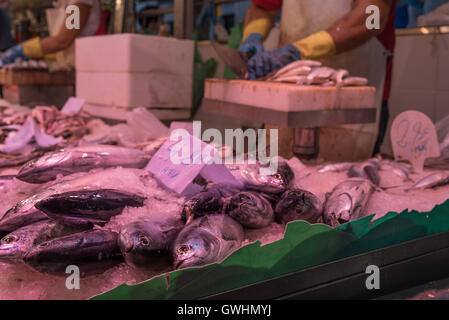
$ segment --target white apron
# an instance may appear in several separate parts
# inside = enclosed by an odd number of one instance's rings
[[[377,119],[376,123],[371,124],[349,125],[320,128],[319,143],[319,157],[326,160],[345,161],[356,160],[370,157],[376,141],[378,129],[378,124],[382,100],[386,69],[386,64],[389,53],[375,37],[363,45],[351,51],[326,59],[323,63],[329,67],[347,69],[351,75],[369,78],[369,85],[377,87],[376,96]],[[353,5],[353,0],[283,0],[280,40],[280,46],[286,45],[306,37],[316,32],[327,29],[350,11]],[[293,133],[286,134],[289,140],[293,137]],[[284,140],[284,145],[293,144]]]

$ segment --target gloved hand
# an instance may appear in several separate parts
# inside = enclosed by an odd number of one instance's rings
[[[248,72],[250,81],[264,76],[271,72],[279,69],[294,61],[301,59],[301,54],[297,47],[292,44],[287,46],[277,49],[271,52],[262,52],[255,55],[249,60],[248,65]]]
[[[257,33],[253,33],[249,35],[245,41],[241,43],[238,50],[242,52],[254,54],[253,55],[264,51],[263,43],[263,37],[261,34]]]
[[[18,58],[26,59],[25,58],[25,57],[22,44],[17,44],[19,45],[14,46],[6,51],[1,57],[0,60],[0,66],[6,65],[12,63]]]

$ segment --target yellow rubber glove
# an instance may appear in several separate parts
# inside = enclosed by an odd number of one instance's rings
[[[335,55],[336,53],[336,49],[334,41],[331,35],[326,31],[320,31],[314,34],[313,34],[308,37],[293,43],[294,46],[300,51],[302,60],[303,59],[319,60]]]
[[[262,35],[263,39],[265,39],[268,35],[272,27],[272,24],[269,18],[260,18],[252,21],[248,23],[248,24],[244,29],[243,35],[243,39],[241,40],[245,41],[251,34],[256,33]]]
[[[34,59],[40,59],[44,57],[41,44],[41,39],[38,37],[25,41],[22,45],[23,47],[23,52],[26,57]]]

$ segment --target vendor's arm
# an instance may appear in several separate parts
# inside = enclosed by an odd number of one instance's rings
[[[347,15],[342,18],[329,28],[318,32],[291,44],[273,51],[274,52],[263,52],[255,56],[249,61],[248,66],[250,79],[259,78],[296,60],[303,59],[309,59],[320,60],[352,49],[361,45],[373,37],[382,33],[386,27],[393,4],[393,0],[355,0],[354,7]],[[379,7],[380,11],[380,29],[369,30],[366,26],[366,21],[368,17],[366,10],[369,5],[375,5]]]
[[[68,29],[64,24],[57,35],[52,37],[48,37],[41,40],[41,44],[43,55],[54,53],[64,50],[71,46],[74,41],[80,34],[86,24],[90,14],[91,6],[83,3],[75,3],[75,5],[79,7],[80,13],[80,29]]]
[[[75,3],[75,5],[79,7],[80,13],[80,29],[73,29],[69,30],[64,23],[59,33],[55,36],[42,39],[38,37],[26,41],[11,48],[2,55],[0,61],[0,66],[14,62],[15,59],[20,58],[24,58],[39,59],[44,58],[45,55],[58,52],[67,48],[71,45],[80,34],[86,24],[92,7],[84,3]]]
[[[244,28],[242,43],[239,49],[241,51],[255,54],[263,51],[263,41],[268,35],[275,21],[281,5],[282,4],[282,0],[273,1],[253,0],[246,14]]]

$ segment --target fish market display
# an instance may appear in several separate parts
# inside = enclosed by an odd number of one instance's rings
[[[103,226],[109,221],[111,217],[122,213],[125,207],[142,207],[144,202],[145,198],[138,195],[122,191],[107,189],[101,189],[99,190],[91,190],[71,191],[58,194],[54,194],[36,203],[35,208],[45,213],[48,217],[66,225],[89,226],[98,225]]]
[[[427,189],[434,188],[449,184],[449,173],[445,172],[438,172],[429,175],[421,179],[414,184],[411,188],[410,188],[406,190]]]
[[[99,172],[83,175],[74,179],[63,180],[46,188],[30,197],[19,202],[5,213],[0,220],[0,231],[7,232],[13,231],[21,227],[47,218],[47,215],[35,207],[37,203],[56,194],[61,194],[71,191],[107,189],[115,188],[117,190],[129,193],[131,192],[137,195],[142,190],[143,186],[139,178],[140,171],[133,169],[115,168],[117,169],[107,169]],[[92,207],[90,211],[94,211],[98,208]]]
[[[232,196],[239,191],[235,188],[231,186],[216,184],[207,186],[206,189],[192,196],[184,205],[182,213],[182,218],[184,222],[189,223],[195,218],[210,214],[225,213],[229,201]]]
[[[278,221],[286,224],[292,221],[303,220],[312,223],[317,223],[322,216],[323,210],[323,206],[320,200],[312,193],[305,190],[297,189],[292,189],[285,192],[275,207],[275,214]]]
[[[366,78],[350,76],[349,72],[343,69],[337,70],[323,66],[320,62],[307,60],[300,60],[291,63],[261,79],[267,81],[276,82],[295,83],[301,85],[316,85],[325,87],[334,86],[340,87],[345,86],[365,86],[369,83]]]
[[[326,201],[324,205],[323,219],[325,223],[333,227],[351,221],[356,220],[362,216],[366,205],[375,188],[367,179],[350,179],[338,184],[330,193],[326,195]]]
[[[18,229],[3,237],[0,241],[0,261],[3,262],[16,263],[21,262],[26,253],[34,246],[51,239],[71,234],[82,231],[81,228],[75,228],[68,226],[46,219]]]
[[[269,226],[274,220],[274,213],[271,205],[265,197],[255,192],[247,192],[239,192],[231,198],[228,208],[229,214],[232,217],[244,227],[249,228],[263,228]]]
[[[173,264],[176,269],[210,264],[220,262],[231,253],[240,247],[244,237],[243,229],[241,225],[229,216],[220,214],[221,215],[207,215],[195,220],[184,228],[179,234],[176,239],[173,246],[172,253]]]
[[[276,172],[270,175],[264,175],[260,173],[260,165],[243,165],[241,166],[227,165],[228,168],[237,180],[241,182],[246,189],[267,193],[279,194],[285,191],[289,186],[294,177],[294,173],[286,161],[280,161]]]
[[[105,145],[91,145],[79,147],[63,149],[59,151],[47,154],[40,158],[29,162],[22,167],[17,176],[18,179],[29,183],[38,184],[47,182],[55,179],[59,175],[66,176],[78,172],[83,172],[98,168],[122,167],[127,168],[144,168],[147,164],[150,158],[145,153],[140,151],[121,147]]]
[[[143,218],[124,226],[120,231],[118,242],[121,251],[125,259],[126,263],[134,267],[143,268],[153,268],[169,264],[169,251],[176,237],[184,226],[181,220],[164,214],[151,214],[149,217]]]
[[[122,262],[123,258],[117,243],[118,234],[113,232],[102,230],[91,230],[86,232],[77,233],[43,242],[35,246],[25,255],[24,260],[27,265],[40,272],[49,274],[66,276],[66,270],[69,265],[74,265],[78,267],[80,271],[80,275],[83,277],[103,272],[107,269]]]

